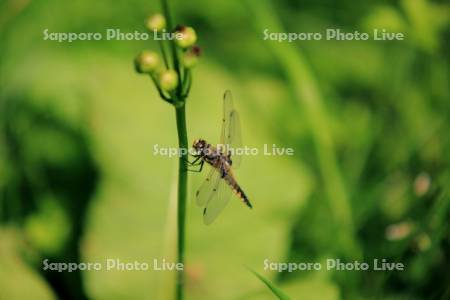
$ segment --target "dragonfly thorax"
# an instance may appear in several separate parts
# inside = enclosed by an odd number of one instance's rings
[[[226,157],[215,147],[208,143],[204,140],[203,139],[199,139],[195,141],[194,142],[193,147],[196,152],[196,156],[202,157],[205,161],[212,165],[217,165],[222,158],[225,161],[229,164],[228,157]]]

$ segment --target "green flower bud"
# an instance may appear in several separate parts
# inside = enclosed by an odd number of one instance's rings
[[[167,91],[171,91],[175,89],[178,85],[178,77],[177,73],[173,70],[165,70],[160,74],[159,81],[161,88]]]
[[[165,28],[166,28],[166,20],[164,16],[160,14],[155,14],[146,19],[145,26],[151,31],[160,31]]]
[[[192,27],[180,26],[177,28],[177,32],[181,35],[175,39],[176,44],[180,47],[182,48],[186,48],[190,47],[195,44],[197,40],[197,36],[195,31]]]
[[[189,69],[190,68],[194,67],[197,63],[200,55],[201,55],[201,51],[200,47],[196,46],[194,46],[186,52],[184,54],[182,58],[182,62],[185,67]]]
[[[138,73],[149,73],[153,72],[158,68],[160,61],[159,55],[155,52],[154,51],[144,50],[135,58],[135,68]]]

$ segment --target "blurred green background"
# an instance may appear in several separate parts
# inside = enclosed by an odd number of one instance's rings
[[[267,288],[246,269],[246,265],[270,279],[294,299],[448,299],[450,295],[449,172],[450,152],[449,27],[450,13],[447,1],[408,0],[398,1],[279,1],[257,0],[233,1],[170,1],[176,23],[195,26],[204,54],[194,72],[192,91],[187,104],[188,139],[202,137],[214,143],[219,139],[222,93],[230,88],[242,119],[244,144],[261,149],[264,144],[295,148],[295,156],[247,156],[235,175],[256,207],[251,212],[234,199],[213,226],[204,226],[193,196],[205,174],[190,174],[187,228],[187,299],[274,299]],[[153,155],[153,145],[177,146],[174,108],[161,101],[150,80],[133,72],[132,59],[142,49],[158,49],[153,41],[82,41],[70,42],[43,41],[43,29],[52,32],[104,32],[108,28],[118,28],[124,32],[145,31],[143,19],[161,10],[158,1],[111,1],[1,0],[0,13],[0,299],[171,299],[175,273],[156,271],[127,271],[43,272],[42,260],[46,258],[53,262],[93,262],[115,257],[125,262],[153,262],[153,258],[173,260],[175,196],[177,159]],[[402,272],[327,271],[282,273],[265,271],[263,261],[323,262],[328,258],[365,261],[381,258],[404,263],[406,270]],[[289,43],[263,40],[264,28],[274,32],[322,32],[327,28],[366,32],[379,28],[405,33],[405,41],[306,41]]]

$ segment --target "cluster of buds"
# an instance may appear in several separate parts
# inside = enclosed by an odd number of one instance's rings
[[[173,104],[184,100],[187,96],[189,92],[191,84],[191,69],[197,64],[201,51],[199,47],[195,45],[197,41],[197,35],[195,31],[192,27],[184,26],[177,26],[175,29],[169,28],[170,34],[166,34],[166,28],[171,25],[162,14],[156,14],[149,17],[145,23],[147,29],[155,33],[164,33],[173,39],[158,39],[160,46],[162,57],[155,51],[145,50],[138,54],[135,60],[135,68],[138,73],[150,75],[163,99]]]

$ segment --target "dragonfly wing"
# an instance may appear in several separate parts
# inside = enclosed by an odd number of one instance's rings
[[[233,150],[232,154],[235,154],[231,157],[233,164],[233,168],[239,167],[241,159],[241,155],[237,155],[236,156],[236,151],[242,148],[242,141],[240,125],[240,120],[239,115],[235,109],[234,111],[233,101],[231,91],[227,90],[224,95],[223,104],[223,110],[224,110],[222,122],[222,127],[221,138],[220,143]]]
[[[221,177],[218,171],[213,167],[212,166],[205,180],[199,188],[196,193],[197,203],[198,206],[200,206],[204,207],[214,195],[215,194],[217,194],[218,185],[219,185]]]
[[[228,185],[225,180],[221,179],[218,185],[217,190],[209,200],[203,212],[204,216],[204,223],[207,225],[211,224],[218,216],[226,206],[229,202],[232,191]]]
[[[231,149],[241,149],[242,147],[242,140],[239,115],[237,111],[233,110],[230,116],[229,133],[230,139],[229,137],[228,144],[230,145]],[[239,167],[241,162],[242,156],[243,155],[237,155],[236,152],[234,156],[233,154],[231,158],[232,160],[232,165],[235,169]]]
[[[229,138],[230,117],[234,109],[232,96],[231,91],[227,90],[224,94],[223,101],[223,114],[222,123],[221,136],[220,143],[226,145]]]

